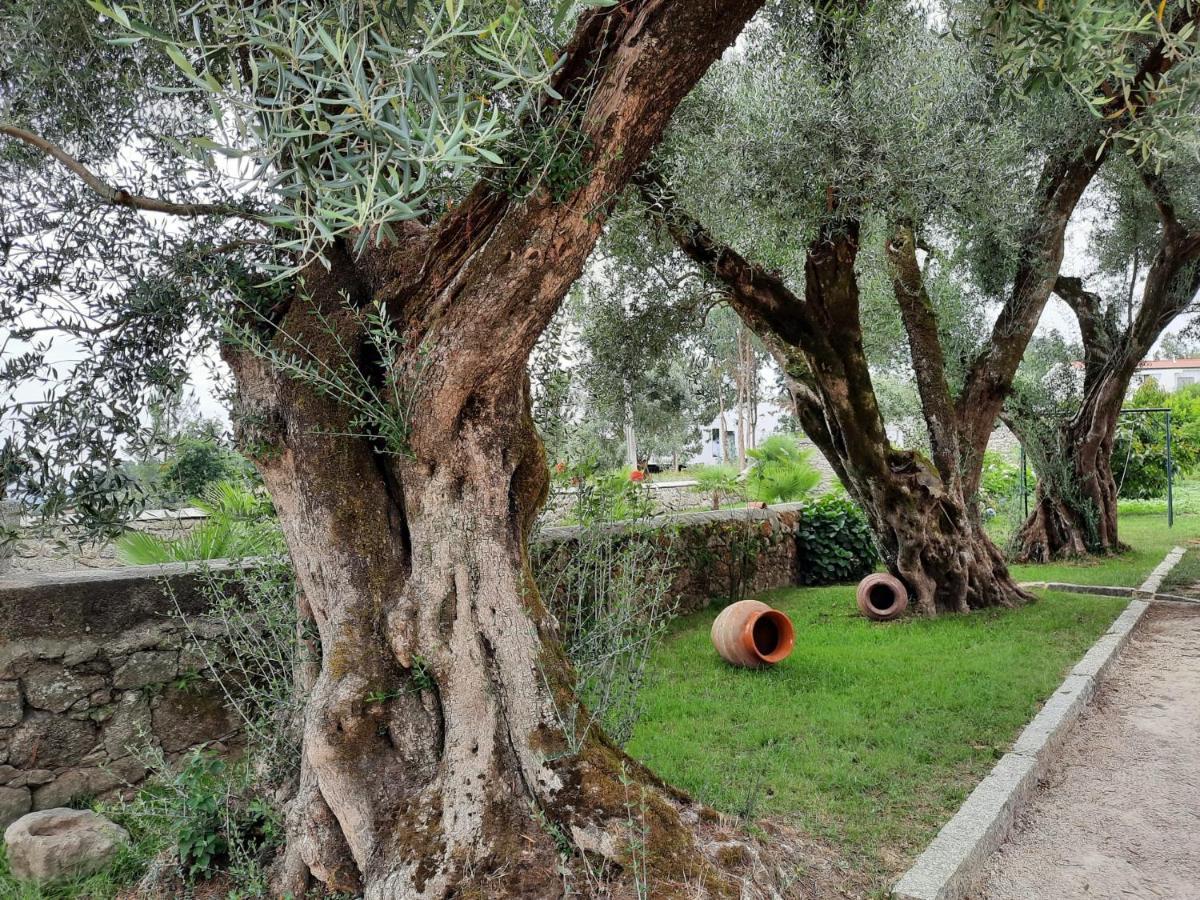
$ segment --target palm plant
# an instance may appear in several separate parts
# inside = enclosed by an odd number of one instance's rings
[[[172,538],[139,531],[129,531],[116,542],[117,557],[129,565],[150,565],[175,562],[254,557],[281,552],[283,548],[282,536],[274,517],[274,512],[269,500],[243,484],[229,481],[211,483],[193,503],[209,515],[202,525],[179,537]]]
[[[747,451],[754,463],[746,478],[747,494],[751,499],[766,503],[792,502],[806,498],[820,482],[820,474],[808,463],[809,451],[801,449],[795,435],[773,435],[764,441],[760,447]]]
[[[701,491],[711,496],[713,510],[719,510],[722,500],[743,497],[745,492],[745,486],[740,480],[740,474],[737,468],[731,465],[707,465],[696,467],[692,473]]]

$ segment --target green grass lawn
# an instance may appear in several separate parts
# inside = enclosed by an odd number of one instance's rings
[[[1190,547],[1187,551],[1162,582],[1161,590],[1166,593],[1173,593],[1188,596],[1197,596],[1197,587],[1200,583],[1200,548]]]
[[[1131,547],[1130,551],[1109,558],[1038,565],[1013,565],[1012,572],[1019,581],[1056,581],[1083,584],[1100,584],[1122,586],[1138,586],[1172,547],[1200,536],[1200,515],[1178,515],[1173,528],[1167,529],[1165,513],[1141,513],[1134,515],[1122,515],[1119,522],[1119,535],[1122,541]]]
[[[775,668],[758,672],[734,669],[719,661],[708,639],[717,606],[676,621],[653,658],[643,698],[645,710],[628,750],[668,780],[718,809],[751,820],[768,817],[785,820],[826,843],[858,885],[865,875],[880,893],[913,860],[1008,746],[1065,674],[1124,606],[1127,600],[1050,592],[1025,609],[872,625],[857,614],[852,585],[773,591],[763,598],[790,614],[797,630],[793,656]],[[1153,508],[1121,517],[1121,534],[1131,551],[1091,563],[1014,567],[1019,580],[1137,585],[1172,547],[1200,535],[1200,503],[1195,512],[1184,510],[1168,531],[1163,510]],[[129,849],[113,869],[79,882],[41,890],[13,882],[0,846],[0,898],[19,900],[107,899],[134,878],[151,853],[148,845]],[[1194,551],[1185,558],[1200,579],[1200,557]]]
[[[730,669],[713,652],[708,632],[717,607],[678,620],[653,658],[644,714],[628,749],[666,779],[720,810],[748,818],[782,817],[832,845],[850,869],[870,875],[880,889],[907,866],[1003,753],[1073,665],[1129,601],[1049,592],[1028,608],[877,625],[858,616],[852,586],[777,590],[763,597],[792,616],[798,638],[792,657],[771,671]],[[1021,580],[1138,585],[1171,547],[1200,533],[1200,516],[1179,517],[1173,530],[1156,513],[1122,517],[1122,538],[1134,548],[1124,554],[1093,563],[1015,567]]]

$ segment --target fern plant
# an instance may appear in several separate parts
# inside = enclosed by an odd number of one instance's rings
[[[177,562],[261,556],[281,552],[283,548],[282,536],[269,500],[242,484],[230,481],[222,481],[208,485],[202,495],[193,502],[209,516],[205,522],[188,533],[174,538],[138,531],[127,532],[116,543],[117,557],[129,565],[149,565]]]

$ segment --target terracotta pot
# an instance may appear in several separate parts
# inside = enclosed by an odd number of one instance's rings
[[[908,604],[908,595],[904,584],[888,573],[875,573],[866,577],[859,583],[856,593],[857,602],[860,612],[867,618],[878,621],[891,621],[904,613]]]
[[[732,665],[754,668],[775,664],[786,658],[792,651],[795,638],[792,624],[786,615],[757,600],[743,600],[726,607],[714,621],[711,631],[712,642],[720,656]]]

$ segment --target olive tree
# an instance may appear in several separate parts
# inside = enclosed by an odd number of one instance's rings
[[[1081,379],[1069,395],[1068,407],[1039,381],[1020,380],[1003,416],[1025,444],[1039,477],[1036,504],[1016,538],[1019,557],[1035,561],[1119,550],[1116,479],[1112,469],[1112,456],[1123,405],[1135,370],[1172,323],[1192,308],[1200,289],[1200,183],[1191,160],[1155,171],[1119,160],[1104,177],[1105,204],[1091,245],[1099,265],[1094,284],[1077,275],[1059,274],[1053,292],[1069,306],[1079,325],[1083,353]],[[1149,260],[1144,272],[1138,261]]]
[[[619,881],[698,885],[719,895],[733,890],[703,854],[681,812],[684,801],[595,730],[578,727],[571,669],[529,573],[528,532],[547,491],[548,469],[530,414],[526,364],[531,350],[582,269],[615,199],[659,139],[674,109],[760,6],[762,0],[665,0],[543,5],[484,0],[258,0],[202,3],[191,4],[13,3],[0,12],[0,174],[3,178],[3,316],[21,342],[3,372],[10,382],[40,376],[61,385],[13,411],[31,489],[80,509],[109,492],[121,445],[137,435],[142,383],[179,380],[187,354],[216,337],[236,383],[233,419],[241,446],[259,469],[280,517],[319,662],[305,670],[302,764],[287,814],[287,849],[276,888],[302,897],[311,882],[368,897],[549,896],[561,891],[560,852],[564,845],[612,867]],[[67,336],[70,366],[50,347],[50,332]]]
[[[951,4],[935,16],[923,7],[870,3],[784,7],[748,36],[746,54],[717,66],[682,111],[655,169],[639,179],[648,205],[686,257],[727,288],[732,304],[775,354],[789,378],[798,420],[867,514],[890,570],[905,581],[923,614],[1020,603],[1027,599],[981,526],[976,503],[985,450],[1024,352],[1058,280],[1067,228],[1084,194],[1110,156],[1129,151],[1149,171],[1194,148],[1197,78],[1195,32],[1200,9],[1196,3],[1035,4]],[[928,434],[929,455],[892,446],[886,432],[864,344],[862,282],[882,272],[890,279]],[[960,279],[995,316],[965,361],[949,356],[929,275],[941,272]],[[799,61],[787,68],[776,65],[780,56]]]

